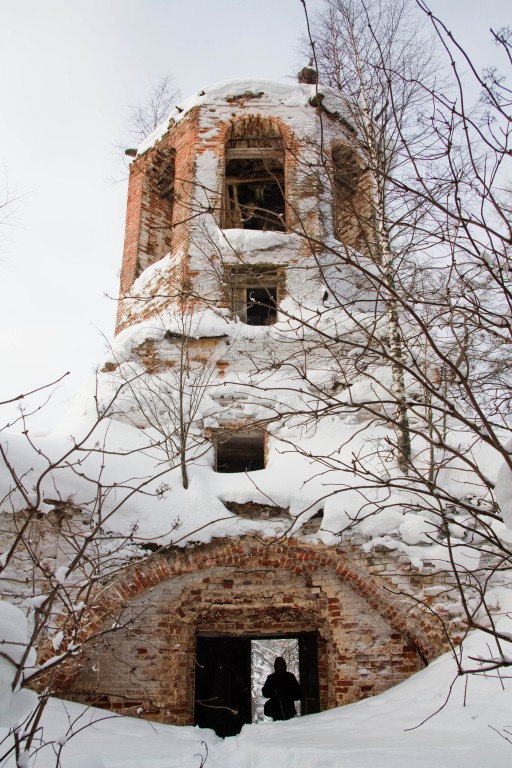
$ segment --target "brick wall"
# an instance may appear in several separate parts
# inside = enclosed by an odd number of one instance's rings
[[[348,542],[335,549],[293,541],[281,544],[269,542],[262,544],[248,538],[236,541],[222,541],[181,551],[173,550],[132,569],[102,592],[88,618],[90,635],[98,635],[69,670],[63,692],[70,698],[171,723],[188,724],[193,723],[195,652],[195,639],[199,632],[240,636],[290,635],[317,630],[319,638],[320,708],[327,709],[374,695],[402,681],[446,648],[442,624],[419,603],[407,597],[408,592],[421,600],[423,577],[427,593],[433,574],[423,575],[388,550],[367,555]],[[438,572],[436,582],[450,588],[449,579]],[[451,631],[455,637],[458,625],[454,618]],[[115,624],[120,626],[114,633],[107,632]]]
[[[125,297],[132,295],[132,286],[139,273],[171,251],[175,259],[154,289],[154,294],[167,296],[167,301],[176,301],[187,281],[187,268],[186,255],[190,238],[190,225],[195,213],[193,188],[197,141],[198,119],[197,110],[192,110],[178,126],[168,132],[159,144],[137,159],[130,168],[124,249],[120,281],[120,295],[116,327],[116,333],[134,321],[138,321],[153,314],[167,302],[158,301],[151,307],[142,308],[140,302],[132,302]],[[174,189],[171,196],[163,199],[158,195],[158,181],[162,174],[174,174]]]

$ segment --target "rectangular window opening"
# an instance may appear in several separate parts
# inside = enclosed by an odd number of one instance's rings
[[[255,326],[264,326],[273,324],[278,320],[277,309],[282,295],[284,280],[284,268],[280,267],[263,265],[255,265],[251,267],[237,266],[226,268],[226,289],[231,307],[231,311],[243,322]]]
[[[217,473],[232,473],[258,471],[265,468],[265,433],[260,430],[242,430],[235,432],[220,432],[215,435],[215,467]]]
[[[246,289],[246,321],[248,325],[262,326],[275,323],[277,319],[277,286],[270,287],[248,286]]]

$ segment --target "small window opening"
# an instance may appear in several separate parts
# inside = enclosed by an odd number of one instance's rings
[[[233,267],[226,271],[226,282],[230,299],[231,310],[242,322],[256,326],[265,326],[277,322],[277,308],[280,300],[283,281],[283,268],[261,266],[250,268]]]
[[[246,290],[246,322],[250,325],[260,326],[272,324],[277,320],[277,287],[260,288],[258,287],[248,287]]]
[[[263,432],[259,430],[242,430],[235,433],[217,433],[215,440],[215,468],[218,473],[228,473],[249,472],[264,469],[265,465],[265,437]]]

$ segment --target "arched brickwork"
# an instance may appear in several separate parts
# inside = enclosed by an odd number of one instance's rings
[[[224,186],[222,220],[221,225],[225,228],[240,228],[254,230],[265,230],[282,231],[286,230],[286,206],[287,192],[284,143],[279,123],[268,116],[256,114],[243,114],[227,123],[224,148]]]
[[[63,689],[75,698],[132,712],[141,707],[150,718],[181,724],[192,722],[196,635],[202,632],[241,636],[286,635],[316,630],[320,640],[319,665],[322,709],[350,702],[381,691],[402,680],[423,666],[422,660],[433,658],[445,649],[441,629],[424,610],[408,602],[387,578],[373,576],[365,566],[372,559],[354,548],[354,552],[290,540],[282,543],[264,543],[246,539],[226,540],[181,551],[175,549],[132,567],[101,590],[88,614],[82,637],[90,648],[68,673]],[[97,640],[95,636],[116,622],[125,628]],[[96,679],[92,671],[103,665],[101,676]],[[402,587],[404,566],[399,567]]]
[[[106,617],[112,616],[114,605],[129,600],[162,582],[187,573],[198,573],[207,568],[220,566],[237,569],[249,566],[262,566],[287,570],[293,573],[311,573],[330,567],[341,580],[348,582],[358,593],[366,598],[371,606],[390,622],[393,627],[410,638],[428,659],[434,658],[445,649],[445,640],[440,623],[419,607],[415,611],[411,610],[411,604],[391,589],[389,584],[383,583],[365,571],[361,564],[356,564],[334,549],[314,547],[290,540],[282,544],[249,544],[243,541],[230,540],[183,551],[175,550],[167,555],[161,555],[151,558],[142,565],[127,568],[123,576],[117,578],[100,593],[88,618],[86,633],[94,632]]]
[[[225,146],[230,139],[238,138],[242,138],[247,135],[269,137],[273,136],[282,140],[285,150],[289,150],[294,143],[294,139],[293,132],[290,128],[280,117],[272,115],[266,114],[262,111],[253,113],[246,113],[240,111],[229,120],[219,121],[218,126],[218,133],[216,137],[216,147]],[[248,106],[253,102],[248,102]]]

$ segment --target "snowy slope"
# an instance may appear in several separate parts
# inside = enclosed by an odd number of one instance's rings
[[[320,768],[506,768],[512,761],[512,736],[510,713],[512,706],[512,681],[494,676],[458,678],[453,657],[447,654],[402,684],[374,698],[331,711],[283,723],[267,723],[245,726],[240,735],[223,741],[210,732],[190,727],[165,726],[116,716],[97,710],[87,710],[79,704],[51,700],[44,717],[44,737],[64,743],[61,768],[199,768],[202,764],[209,768]],[[475,633],[466,640],[465,653],[470,656],[485,655],[487,639],[482,633]],[[36,768],[49,768],[56,764],[52,746],[47,746],[37,755]],[[206,751],[205,744],[209,750],[206,763],[200,762]]]

